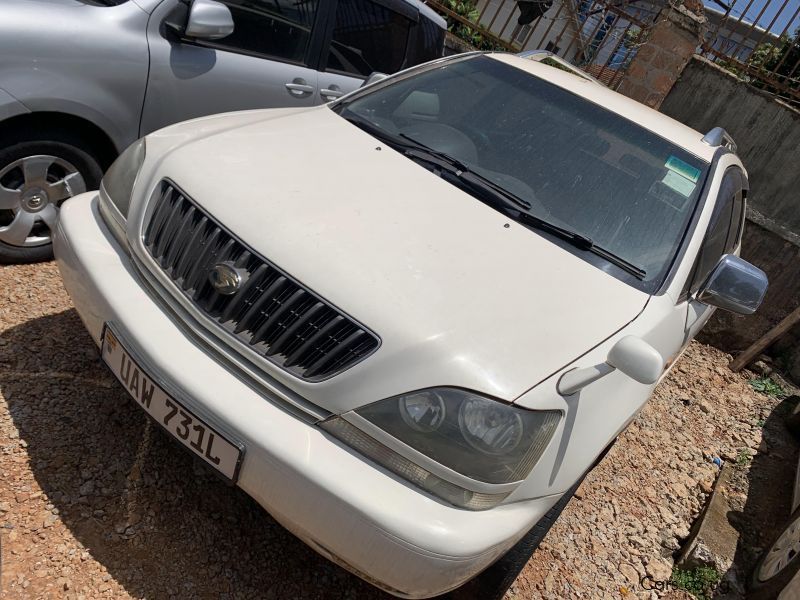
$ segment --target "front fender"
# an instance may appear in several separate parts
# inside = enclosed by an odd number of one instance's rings
[[[1,88],[0,89],[0,121],[31,112],[27,107],[10,94]]]

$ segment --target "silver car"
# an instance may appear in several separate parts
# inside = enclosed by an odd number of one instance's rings
[[[51,258],[51,231],[59,206],[66,198],[98,187],[102,173],[122,150],[141,136],[174,122],[226,111],[275,107],[304,107],[328,102],[360,86],[372,72],[390,73],[443,55],[446,22],[419,0],[125,0],[1,0],[0,11],[0,262],[29,262]]]

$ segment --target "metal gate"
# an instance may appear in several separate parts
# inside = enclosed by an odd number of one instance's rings
[[[501,49],[514,52],[535,49],[549,50],[616,89],[634,55],[647,38],[648,31],[670,7],[665,0],[427,0],[428,4],[445,16],[464,40],[483,49]],[[706,37],[698,46],[698,52],[753,85],[773,94],[794,105],[800,106],[800,0],[706,0],[704,4],[708,25]]]
[[[621,3],[605,0],[477,0],[473,10],[464,15],[452,10],[456,3],[443,4],[449,0],[428,0],[428,4],[442,14],[462,32],[466,30],[471,34],[466,41],[485,49],[500,49],[515,52],[534,49],[548,50],[581,68],[614,89],[618,86],[627,67],[660,13],[660,6],[650,2]]]
[[[718,8],[707,7],[706,14],[709,19],[709,31],[702,46],[702,54],[751,84],[777,96],[795,106],[800,106],[800,0],[714,0]]]

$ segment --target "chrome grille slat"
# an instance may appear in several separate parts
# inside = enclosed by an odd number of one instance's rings
[[[143,243],[148,252],[166,276],[174,282],[176,289],[202,313],[245,347],[300,378],[310,381],[320,381],[344,371],[374,352],[381,342],[375,335],[258,254],[228,232],[203,209],[169,182],[163,181],[152,199],[155,205],[144,228]],[[218,293],[207,278],[210,270],[220,262],[244,271],[240,290],[228,296]]]
[[[165,263],[166,258],[166,254],[178,230],[180,223],[180,210],[182,205],[181,198],[179,197],[173,201],[171,211],[166,217],[161,236],[155,250],[162,258],[162,263]]]
[[[214,227],[210,234],[206,234],[201,245],[202,250],[197,260],[187,276],[185,288],[192,298],[195,299],[199,289],[207,279],[207,265],[209,261],[209,256],[213,251],[216,241],[220,234],[220,230]]]
[[[340,315],[334,315],[328,322],[318,329],[311,337],[306,340],[293,352],[286,357],[286,364],[290,367],[299,364],[306,363],[313,364],[313,361],[308,359],[316,352],[316,344],[324,342],[327,335],[338,325],[344,320]]]
[[[276,339],[265,356],[270,356],[282,352],[288,345],[292,338],[301,327],[306,326],[311,319],[327,307],[320,302],[316,302],[309,307],[305,312],[298,316],[294,323],[286,327],[282,334]]]
[[[195,210],[191,204],[182,219],[175,238],[166,254],[165,261],[167,265],[174,265],[173,270],[174,272],[180,262],[181,253],[185,250],[185,239],[191,232],[188,226],[193,218]]]
[[[261,279],[267,273],[269,268],[266,264],[261,264],[250,276],[236,295],[229,303],[220,317],[220,321],[224,323],[232,319],[238,321],[237,317],[237,312],[247,298],[251,290]]]
[[[173,272],[174,279],[179,282],[183,289],[186,290],[186,280],[192,265],[192,261],[196,255],[197,244],[201,244],[204,237],[204,230],[208,221],[206,217],[202,216],[199,222],[192,224],[193,230],[182,257]]]

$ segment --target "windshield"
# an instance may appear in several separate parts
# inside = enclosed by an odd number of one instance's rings
[[[583,98],[500,61],[482,55],[441,65],[346,101],[336,108],[343,117],[369,125],[375,134],[412,141],[434,151],[525,202],[523,211],[564,229],[618,259],[615,263],[587,251],[589,244],[568,249],[619,278],[652,293],[665,278],[685,234],[708,170],[707,163],[642,127]],[[616,265],[627,263],[636,268],[625,271]],[[550,235],[539,227],[535,234]]]

